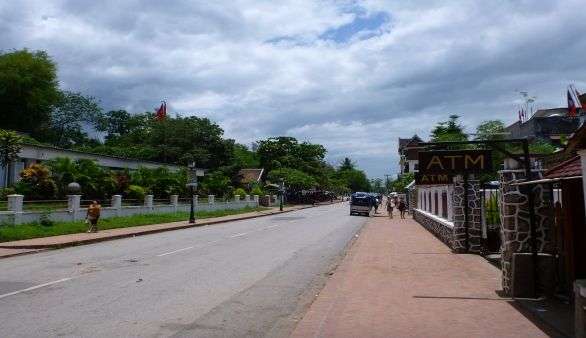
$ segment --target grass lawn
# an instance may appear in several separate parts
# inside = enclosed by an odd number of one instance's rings
[[[87,230],[88,226],[84,221],[78,221],[74,222],[56,222],[49,226],[44,226],[37,223],[33,223],[16,225],[0,225],[0,242],[4,242],[11,241],[53,236],[84,232]],[[124,217],[115,217],[100,220],[98,226],[100,230],[155,224],[189,220],[189,212],[178,212],[176,213],[148,214],[143,214]],[[201,219],[240,214],[249,212],[267,210],[268,208],[259,207],[257,208],[247,207],[242,209],[228,210],[202,211],[196,212],[196,218]]]

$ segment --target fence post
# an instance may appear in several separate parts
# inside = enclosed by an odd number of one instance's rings
[[[250,202],[250,195],[246,194],[248,195],[245,195],[245,202]]]
[[[21,219],[20,214],[22,213],[23,209],[23,200],[24,196],[22,195],[17,194],[7,195],[8,203],[7,207],[8,211],[12,211],[14,213],[13,224],[21,224],[20,217]]]
[[[22,212],[23,210],[23,200],[24,196],[22,195],[16,194],[12,194],[7,196],[8,202],[8,211],[18,212]]]
[[[116,213],[117,216],[121,216],[122,204],[122,196],[120,195],[113,195],[111,201],[111,207],[115,209]]]
[[[178,206],[178,200],[179,196],[177,195],[171,195],[170,198],[170,203],[173,207],[174,212],[177,212]]]
[[[152,195],[146,195],[144,201],[144,205],[148,210],[152,210],[153,208],[153,202],[154,196]]]
[[[234,201],[236,202],[240,202],[240,200],[241,196],[239,195],[234,195]]]
[[[198,199],[198,195],[193,195],[193,203],[195,207],[196,209],[199,203]]]
[[[253,196],[253,200],[254,202],[256,207],[260,206],[259,205],[259,195],[255,195]]]
[[[208,195],[208,204],[213,205],[215,202],[215,195]]]
[[[72,220],[74,221],[80,219],[80,209],[81,195],[68,195],[68,209],[72,216]]]
[[[266,195],[265,198],[267,199],[267,203],[268,205],[266,206],[270,207],[272,204],[271,195]]]

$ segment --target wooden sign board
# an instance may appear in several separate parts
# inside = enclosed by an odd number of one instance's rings
[[[424,174],[447,174],[451,175],[467,173],[478,173],[492,170],[491,150],[444,150],[442,151],[425,151],[419,152],[419,173]]]
[[[429,174],[415,173],[415,185],[443,185],[452,184],[454,175],[450,174]]]

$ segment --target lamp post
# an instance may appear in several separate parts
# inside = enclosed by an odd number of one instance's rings
[[[194,193],[197,188],[197,180],[198,176],[203,176],[203,170],[196,168],[195,162],[191,162],[188,166],[189,171],[188,172],[188,183],[185,185],[189,188],[190,194],[190,212],[189,223],[194,225],[195,221],[195,212],[194,197]]]
[[[279,204],[279,207],[280,211],[283,211],[283,206],[284,200],[283,202],[285,189],[284,186],[284,180],[285,179],[281,178],[279,184],[280,206]]]

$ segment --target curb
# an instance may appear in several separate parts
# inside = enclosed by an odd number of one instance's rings
[[[56,249],[89,244],[112,240],[145,235],[169,231],[186,229],[190,228],[230,222],[250,219],[297,211],[324,205],[310,205],[291,210],[264,212],[260,211],[259,214],[246,216],[240,218],[227,220],[205,221],[194,224],[185,224],[167,228],[147,230],[134,233],[122,234],[99,238],[90,238],[71,242],[54,244],[32,245],[26,245],[2,246],[0,243],[0,248],[9,249]],[[8,257],[12,257],[21,254],[28,254],[26,253],[16,253],[18,254],[3,256],[0,259]],[[336,203],[326,204],[327,205],[335,204]]]

